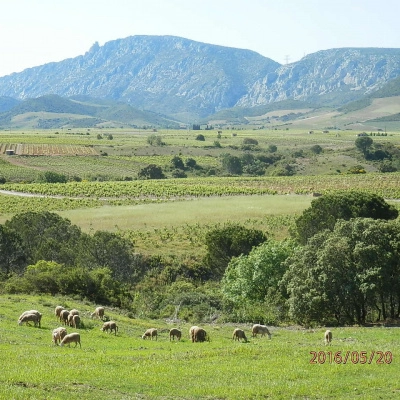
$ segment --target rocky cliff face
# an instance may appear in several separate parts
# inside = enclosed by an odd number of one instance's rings
[[[392,79],[400,76],[400,49],[354,48],[327,50],[308,55],[298,62],[287,65],[281,65],[252,51],[211,45],[171,36],[135,36],[109,42],[102,46],[96,44],[83,56],[32,68],[0,78],[0,96],[8,96],[18,99],[33,98],[48,94],[55,94],[65,97],[81,95],[123,101],[137,108],[170,115],[184,120],[185,116],[206,116],[223,109],[235,106],[251,107],[288,99],[308,100],[322,104],[341,105],[378,89]]]
[[[135,36],[109,42],[102,46],[95,44],[85,55],[55,63],[50,63],[0,78],[0,95],[9,96],[22,99],[51,93],[66,97],[80,95],[124,101],[137,108],[152,110],[170,115],[193,113],[203,116],[232,106],[249,91],[256,80],[275,70],[279,64],[254,52],[250,51],[205,44],[181,38],[168,36]]]
[[[319,103],[326,102],[337,105],[341,105],[345,102],[359,98],[378,89],[394,78],[400,76],[400,49],[354,48],[346,48],[322,51],[308,55],[298,62],[280,67],[275,71],[258,80],[247,94],[240,99],[236,105],[250,107],[288,99],[307,100]]]

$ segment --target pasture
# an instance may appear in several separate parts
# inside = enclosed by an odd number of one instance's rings
[[[131,318],[121,310],[106,308],[106,315],[120,327],[116,336],[101,331],[102,321],[89,318],[96,305],[86,302],[80,302],[72,299],[42,296],[21,296],[7,295],[0,298],[1,312],[0,350],[2,354],[2,373],[0,377],[0,398],[24,399],[105,399],[259,399],[263,398],[290,399],[353,399],[398,398],[400,391],[398,379],[400,348],[400,328],[382,327],[365,328],[359,327],[333,328],[333,345],[325,346],[323,341],[324,327],[308,330],[297,327],[269,327],[273,337],[251,337],[251,325],[241,325],[248,338],[248,343],[232,341],[232,333],[236,325],[224,324],[201,325],[209,334],[211,342],[193,343],[188,338],[189,323],[174,324],[161,320],[144,320]],[[54,346],[51,339],[51,331],[60,325],[54,314],[55,305],[79,309],[84,326],[76,331],[80,333],[82,348]],[[41,328],[17,324],[18,316],[27,309],[38,309],[43,315]],[[181,342],[169,342],[168,330],[173,327],[181,328],[183,334]],[[159,330],[158,340],[144,340],[140,337],[149,326]],[[381,357],[378,352],[382,352],[386,357]],[[69,334],[74,328],[67,328]]]
[[[99,130],[0,132],[0,141],[5,147],[20,143],[41,151],[43,155],[0,156],[0,174],[8,180],[0,188],[15,194],[0,193],[0,224],[19,212],[48,210],[56,212],[88,232],[103,230],[118,232],[132,239],[136,252],[203,256],[203,234],[211,227],[228,222],[237,222],[249,228],[259,229],[276,238],[286,237],[295,217],[311,204],[313,191],[323,193],[339,189],[356,189],[376,193],[395,203],[400,197],[400,173],[378,174],[374,165],[366,166],[367,174],[351,175],[339,173],[360,162],[354,148],[355,133],[346,131],[323,133],[280,129],[224,131],[219,139],[216,131],[201,132],[206,137],[204,142],[196,141],[194,131]],[[312,330],[294,326],[269,327],[273,337],[251,338],[251,325],[209,324],[196,323],[207,330],[211,342],[193,343],[188,339],[189,322],[175,324],[162,320],[145,320],[119,309],[106,309],[106,315],[117,322],[119,329],[116,337],[100,331],[102,323],[89,317],[96,304],[70,298],[3,294],[0,298],[0,348],[3,358],[3,369],[0,375],[0,398],[25,399],[257,399],[352,399],[399,398],[400,386],[398,382],[400,347],[400,329],[396,327],[353,327],[333,328],[332,346],[324,346],[324,326]],[[192,172],[188,178],[140,181],[132,178],[142,166],[152,163],[167,168],[173,156],[190,157],[203,167],[213,169],[220,165],[220,153],[239,154],[243,138],[256,138],[264,151],[272,143],[288,155],[295,149],[304,151],[306,156],[300,158],[297,176],[229,177],[197,176]],[[80,309],[84,326],[77,331],[81,334],[82,349],[56,346],[51,342],[51,331],[61,324],[54,317],[54,307],[59,304],[68,309]],[[44,170],[82,177],[82,181],[63,184],[38,183],[37,179]],[[18,316],[28,309],[37,309],[43,313],[42,328],[17,325]],[[248,343],[232,341],[232,331],[237,327],[244,329],[249,339]],[[141,335],[149,327],[159,328],[158,341],[142,340]],[[183,338],[180,342],[169,342],[168,330],[173,327],[182,328]],[[400,135],[391,131],[387,137],[373,137],[374,141],[400,144]],[[160,135],[167,145],[151,147],[146,139],[151,134]],[[312,155],[308,149],[317,143],[325,149],[322,155]],[[71,146],[99,155],[73,154]],[[43,154],[52,148],[57,149],[59,155]],[[214,147],[215,140],[219,140],[221,148]],[[106,139],[112,132],[113,140]]]

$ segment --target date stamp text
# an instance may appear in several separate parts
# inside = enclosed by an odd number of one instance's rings
[[[365,351],[339,351],[335,352],[329,351],[310,351],[311,358],[310,360],[310,364],[326,364],[324,363],[333,364],[370,364],[374,363],[379,364],[391,364],[393,360],[393,356],[391,351],[373,351],[373,350],[369,352]]]

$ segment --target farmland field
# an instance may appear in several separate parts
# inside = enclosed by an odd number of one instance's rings
[[[68,298],[23,296],[8,295],[1,298],[1,322],[0,347],[3,359],[3,369],[0,378],[0,398],[22,399],[105,399],[253,399],[270,398],[279,399],[298,398],[319,399],[323,398],[348,399],[398,398],[400,391],[398,380],[400,349],[400,328],[381,327],[365,328],[356,327],[334,328],[332,346],[323,346],[323,328],[309,330],[298,327],[271,327],[272,339],[265,337],[251,338],[251,325],[241,325],[249,339],[247,343],[232,341],[232,332],[236,325],[226,324],[202,325],[209,334],[210,342],[192,344],[188,337],[189,324],[183,322],[174,324],[161,320],[132,319],[119,310],[106,308],[106,315],[117,322],[119,329],[117,335],[104,333],[100,329],[102,321],[89,319],[95,304],[78,302]],[[51,331],[59,325],[54,315],[55,305],[62,305],[68,309],[77,308],[81,313],[84,327],[75,330],[80,333],[82,348],[55,346],[51,340]],[[27,309],[37,309],[43,313],[41,328],[17,324],[18,316]],[[142,340],[140,336],[148,327],[157,327],[159,334],[158,341]],[[182,329],[183,337],[180,342],[169,342],[168,331],[174,325]]]
[[[0,176],[6,179],[0,187],[0,224],[18,213],[29,211],[54,211],[89,233],[99,230],[117,232],[132,241],[136,252],[147,255],[200,260],[205,254],[204,235],[209,229],[233,222],[262,231],[269,237],[280,239],[287,237],[296,217],[312,203],[313,194],[354,189],[380,195],[397,207],[400,196],[400,172],[378,173],[377,163],[367,163],[354,148],[355,132],[313,131],[277,129],[225,131],[217,138],[217,131],[202,131],[205,141],[195,140],[198,131],[161,131],[100,129],[59,131],[0,132],[1,153],[18,143],[19,149],[32,149],[32,155],[0,155]],[[332,327],[334,340],[331,346],[323,346],[323,327],[308,329],[296,326],[271,326],[272,338],[251,338],[251,324],[240,325],[250,340],[244,344],[232,341],[233,324],[192,322],[203,326],[210,335],[210,343],[191,343],[187,333],[191,323],[183,321],[172,324],[170,315],[158,320],[146,319],[122,309],[107,309],[106,314],[117,322],[119,329],[117,336],[100,332],[101,321],[89,319],[95,305],[88,300],[80,301],[67,297],[2,294],[0,298],[0,348],[3,358],[3,370],[0,376],[0,398],[25,399],[263,399],[352,399],[399,398],[400,386],[398,382],[400,347],[400,331],[398,327]],[[293,176],[276,176],[267,173],[263,176],[215,176],[221,169],[221,154],[228,153],[238,156],[243,153],[242,145],[245,138],[257,139],[259,147],[247,151],[254,155],[263,152],[268,155],[269,145],[276,145],[282,157],[296,163],[297,169]],[[52,312],[57,304],[81,310],[84,326],[80,329],[82,348],[53,346],[50,332],[59,325]],[[187,171],[187,178],[172,178],[171,159],[176,156],[195,161],[200,168]],[[43,314],[42,327],[18,326],[16,321],[21,311],[38,308]],[[157,165],[165,171],[167,179],[137,179],[138,170],[150,164]],[[68,176],[68,183],[43,183],[42,176],[46,170]],[[388,136],[373,136],[374,142],[400,146],[399,132],[389,132]],[[169,342],[168,329],[177,325],[183,332],[182,342]],[[158,327],[158,341],[142,340],[141,335],[148,327]],[[150,135],[160,136],[164,144],[154,147],[147,140]],[[367,173],[349,174],[346,170],[360,164]],[[310,147],[318,144],[324,149],[321,154],[311,153]],[[176,305],[166,304],[172,311]]]

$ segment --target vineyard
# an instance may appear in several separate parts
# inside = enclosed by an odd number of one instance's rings
[[[95,156],[99,155],[94,148],[90,146],[86,146],[69,144],[41,144],[21,143],[17,144],[13,143],[0,143],[0,154],[6,154],[7,151],[12,150],[15,155],[24,156],[57,156],[61,155],[68,156]]]
[[[223,177],[151,180],[144,180],[113,182],[69,182],[65,184],[48,184],[44,183],[22,184],[2,184],[2,189],[9,191],[20,192],[48,196],[59,196],[73,198],[88,198],[106,201],[114,200],[122,202],[132,200],[136,201],[145,199],[160,200],[164,201],[189,198],[219,196],[257,195],[276,194],[300,194],[325,193],[335,190],[359,190],[377,194],[387,199],[400,199],[400,173],[382,174],[377,173],[366,175],[335,175],[313,176],[273,177]]]

